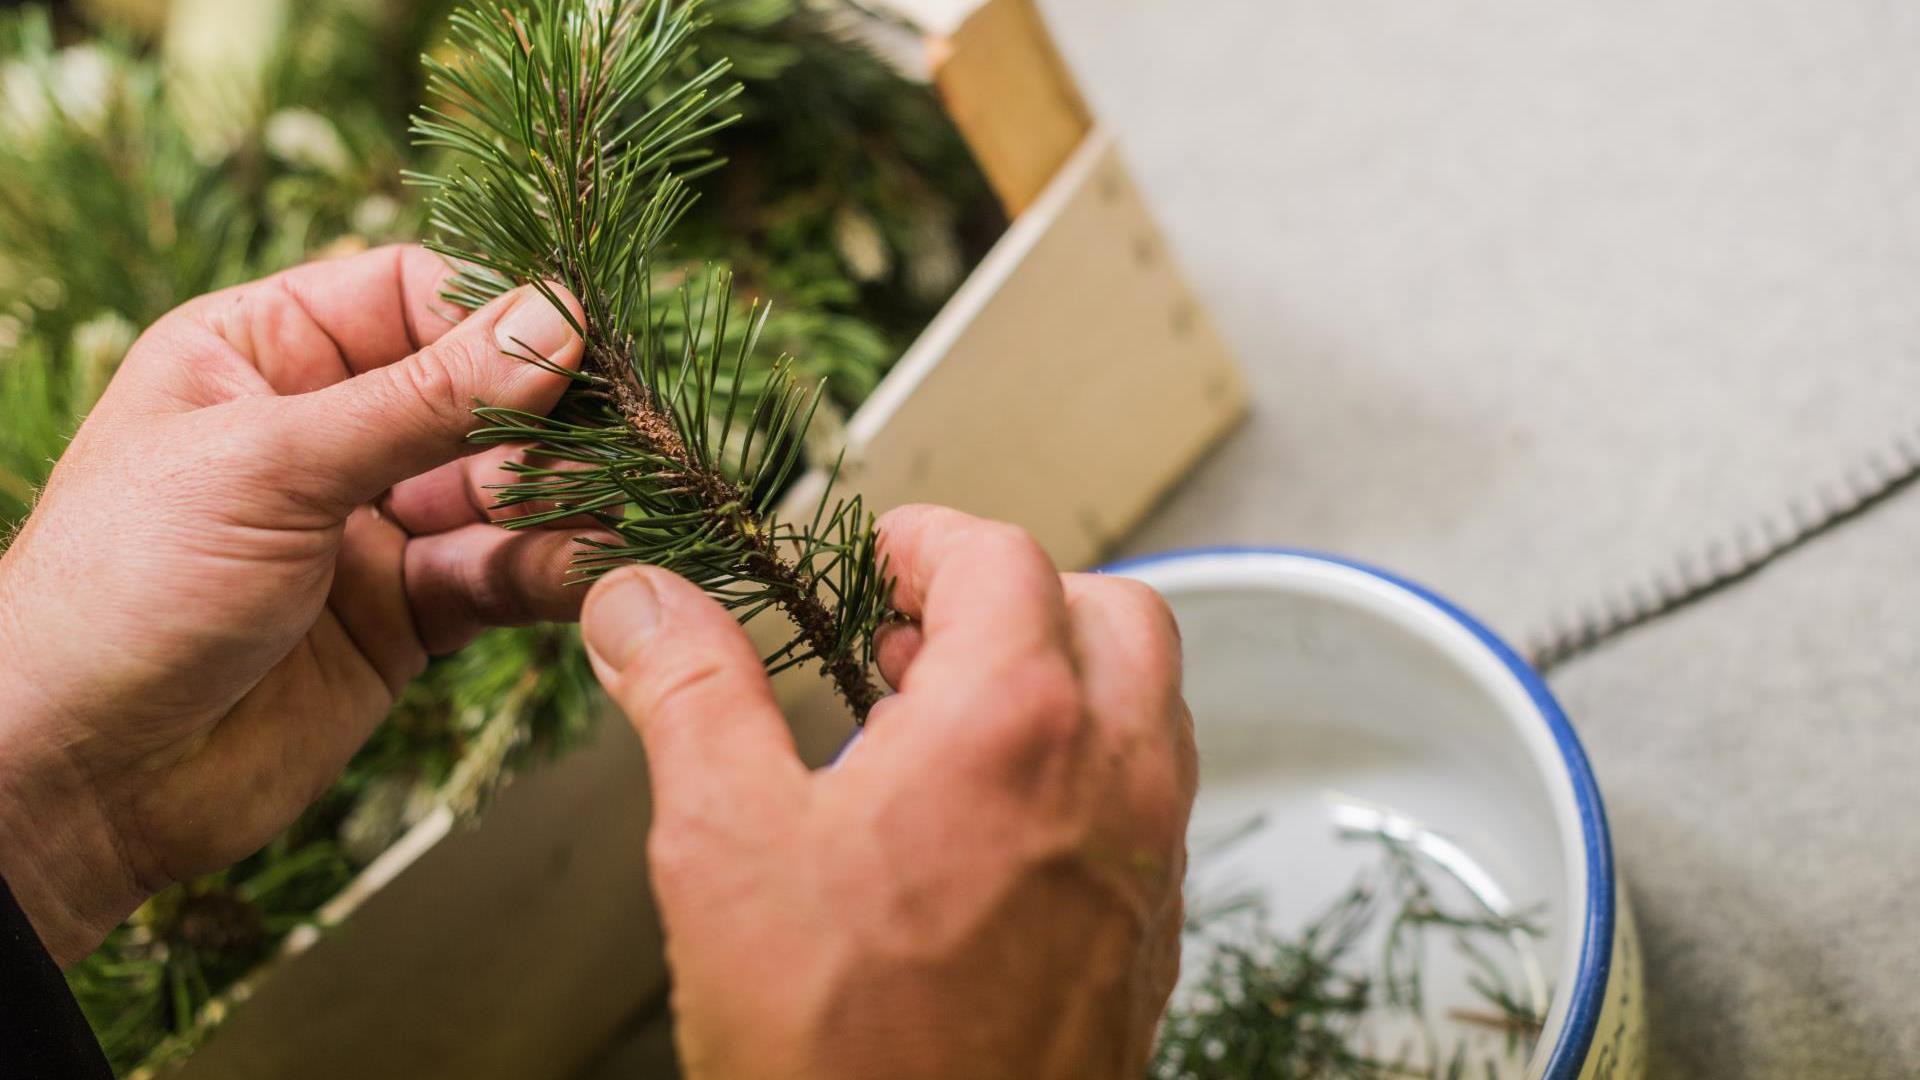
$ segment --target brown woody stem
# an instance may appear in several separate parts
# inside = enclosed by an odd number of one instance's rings
[[[782,556],[758,515],[742,508],[749,503],[745,492],[717,471],[695,462],[671,419],[652,403],[651,395],[630,376],[631,368],[593,349],[589,362],[607,382],[618,411],[636,438],[652,452],[674,463],[679,473],[678,483],[694,494],[708,513],[751,545],[746,567],[755,577],[776,585],[776,604],[791,620],[860,725],[882,695],[858,657],[839,654],[836,648],[840,630],[839,619],[802,578],[794,564]]]

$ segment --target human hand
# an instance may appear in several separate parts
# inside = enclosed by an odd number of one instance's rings
[[[302,268],[195,300],[157,322],[139,341],[54,472],[35,510],[0,563],[0,870],[55,959],[70,965],[153,891],[256,851],[325,789],[433,653],[455,650],[486,626],[574,617],[581,593],[562,584],[572,536],[559,530],[512,533],[489,524],[483,487],[498,477],[503,451],[463,458],[475,401],[544,413],[559,398],[567,379],[516,358],[532,352],[563,366],[578,365],[582,346],[563,316],[534,290],[520,290],[461,320],[437,298],[449,268],[422,248],[389,248]]]
[[[622,570],[594,588],[582,618],[600,680],[634,721],[650,754],[655,806],[648,850],[672,975],[677,1042],[690,1078],[1053,1078],[1138,1080],[1177,970],[1185,827],[1196,784],[1191,718],[1180,696],[1178,632],[1163,601],[1136,582],[1058,573],[1024,532],[946,510],[916,506],[887,515],[880,541],[898,577],[894,603],[916,622],[893,627],[880,641],[881,671],[900,692],[875,707],[861,740],[834,769],[810,775],[800,762],[753,647],[727,613],[693,585],[655,569]]]

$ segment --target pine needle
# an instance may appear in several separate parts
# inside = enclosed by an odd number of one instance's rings
[[[788,616],[796,630],[770,665],[798,656],[818,665],[860,721],[881,695],[870,677],[873,635],[887,616],[891,586],[878,552],[873,519],[858,500],[824,495],[810,527],[780,520],[775,505],[798,470],[824,388],[804,383],[788,359],[776,361],[760,386],[741,379],[766,319],[755,305],[745,337],[730,345],[731,278],[716,272],[700,287],[684,284],[670,303],[655,302],[669,238],[695,200],[688,181],[720,166],[705,141],[733,121],[726,108],[739,92],[724,63],[693,65],[692,37],[702,23],[688,0],[534,0],[516,9],[476,6],[453,16],[454,57],[427,60],[431,105],[413,123],[417,145],[450,153],[450,169],[409,178],[430,190],[434,247],[463,267],[447,289],[448,300],[473,308],[518,285],[534,285],[559,307],[551,282],[561,283],[581,302],[583,317],[568,316],[587,343],[582,371],[550,418],[482,407],[478,442],[527,444],[533,457],[566,461],[568,469],[527,469],[495,492],[500,504],[549,503],[552,513],[516,519],[514,528],[585,514],[620,540],[583,547],[574,567],[586,579],[627,563],[648,563],[682,574],[728,604],[765,600]]]
[[[1488,1077],[1498,1076],[1502,1062],[1525,1058],[1540,1034],[1543,1017],[1509,988],[1509,979],[1492,953],[1541,932],[1528,918],[1443,905],[1425,878],[1423,865],[1411,849],[1384,835],[1365,836],[1381,845],[1382,865],[1359,876],[1325,911],[1292,937],[1275,932],[1258,895],[1236,895],[1210,904],[1202,897],[1188,921],[1188,942],[1201,946],[1203,968],[1195,981],[1181,991],[1163,1023],[1148,1076],[1154,1080],[1447,1080],[1465,1076],[1475,1061]],[[1444,1040],[1426,1012],[1425,960],[1427,930],[1440,930],[1475,969],[1467,981],[1481,1007],[1448,1010],[1446,1020],[1499,1038],[1499,1052],[1478,1054],[1467,1038]],[[1381,1054],[1370,1026],[1378,1018],[1396,1019],[1414,1028],[1416,1045]],[[1222,846],[1236,844],[1264,826],[1259,819],[1227,836]],[[1361,946],[1381,937],[1377,959],[1361,956]]]
[[[336,246],[355,248],[418,237],[426,211],[396,179],[402,163],[438,172],[446,152],[409,153],[403,130],[424,76],[416,60],[437,41],[449,0],[311,0],[260,67],[269,74],[261,119],[290,108],[337,127],[354,166],[344,174],[286,159],[255,130],[214,158],[162,74],[160,57],[115,34],[93,35],[69,16],[55,26],[44,10],[0,11],[0,64],[8,69],[0,112],[20,103],[43,119],[29,133],[0,120],[0,472],[34,486],[42,484],[99,390],[85,328],[108,316],[136,329],[195,295],[262,276]],[[830,376],[831,407],[856,407],[1003,226],[984,180],[932,93],[833,39],[812,0],[713,0],[689,71],[729,58],[748,87],[740,123],[717,135],[716,148],[744,162],[724,173],[721,196],[692,205],[658,281],[691,280],[697,298],[707,287],[703,261],[738,268],[741,291],[780,299],[779,311],[756,319],[745,302],[728,314],[721,385],[742,388],[732,425],[717,425],[708,444],[728,459],[759,456],[771,422],[754,414],[781,350],[800,354],[787,365],[804,381]],[[164,915],[188,896],[236,898],[253,909],[227,912],[263,934],[202,935],[184,948],[174,918],[139,918],[67,974],[116,1070],[137,1076],[190,1054],[246,988],[261,952],[304,923],[443,794],[485,790],[500,776],[581,742],[603,710],[578,635],[567,627],[494,630],[455,656],[436,660],[327,793],[288,832],[228,871],[175,887],[148,915]],[[833,226],[849,207],[881,226],[897,273],[887,282],[859,281],[834,253]],[[70,95],[68,61],[106,58],[104,114]],[[684,348],[677,290],[661,285],[654,300],[674,357]],[[825,547],[804,572],[830,597],[848,552]],[[31,508],[8,483],[0,493],[0,549]],[[729,602],[739,616],[777,612],[776,602]],[[201,900],[196,920],[203,928],[218,903]],[[740,360],[750,331],[764,344]],[[657,517],[661,530],[686,524]]]

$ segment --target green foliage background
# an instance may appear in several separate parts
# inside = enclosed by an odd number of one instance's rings
[[[439,43],[448,1],[299,0],[296,17],[234,74],[181,78],[149,22],[36,10],[0,16],[0,536],[9,536],[29,511],[35,491],[140,329],[188,298],[326,253],[420,236],[423,211],[399,171],[426,167],[405,140],[406,118],[422,96],[419,56]],[[907,83],[841,32],[836,7],[813,0],[710,0],[703,59],[730,58],[746,89],[739,122],[717,147],[731,160],[678,234],[686,269],[717,263],[732,268],[740,293],[775,303],[762,354],[793,353],[844,410],[857,404],[945,299],[1002,223],[968,153],[926,89]],[[119,1072],[188,1053],[225,1008],[218,998],[408,827],[439,804],[471,813],[502,774],[530,756],[552,753],[585,735],[595,712],[594,686],[570,629],[535,628],[495,633],[434,666],[409,691],[337,785],[290,830],[232,870],[175,888],[148,904],[68,977]],[[146,1],[92,8],[161,8]]]

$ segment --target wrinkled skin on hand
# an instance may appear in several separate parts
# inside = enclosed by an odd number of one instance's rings
[[[622,571],[595,588],[582,619],[597,671],[644,738],[656,780],[649,855],[667,936],[678,1044],[692,1078],[1139,1078],[1177,969],[1186,822],[1196,784],[1190,716],[1180,696],[1178,634],[1165,604],[1147,588],[1123,579],[1059,574],[1020,530],[941,509],[900,509],[881,523],[882,544],[897,576],[896,606],[914,620],[882,638],[881,669],[899,692],[876,707],[862,737],[834,769],[810,774],[801,766],[752,646],[721,608],[688,583],[655,570]]]
[[[566,378],[508,354],[577,366],[583,348],[551,304],[523,290],[459,320],[435,299],[447,269],[420,249],[394,248],[307,267],[193,302],[147,331],[76,438],[0,570],[0,872],[57,960],[74,962],[151,892],[256,851],[328,785],[431,654],[457,648],[485,626],[573,617],[581,594],[563,585],[572,533],[499,529],[484,492],[512,450],[466,455],[475,402],[542,412],[558,400]],[[881,523],[903,621],[879,641],[881,671],[898,692],[874,708],[863,738],[834,769],[812,774],[800,763],[754,648],[726,611],[692,584],[650,567],[610,574],[587,599],[586,634],[595,669],[647,743],[656,800],[648,854],[667,935],[679,1045],[693,1078],[1138,1078],[1177,969],[1186,822],[1196,786],[1191,719],[1180,695],[1178,634],[1163,602],[1134,582],[1057,572],[1024,532],[943,509],[900,509]]]
[[[448,268],[424,249],[397,247],[308,266],[196,300],[159,321],[142,336],[60,462],[22,532],[0,561],[0,853],[0,870],[56,960],[70,965],[154,890],[247,856],[293,820],[333,779],[432,653],[451,651],[488,625],[574,617],[582,597],[562,584],[572,536],[564,531],[510,532],[488,522],[482,487],[499,475],[500,455],[465,456],[476,401],[543,412],[557,400],[567,380],[509,355],[536,351],[563,365],[578,365],[582,346],[557,309],[527,289],[463,318],[437,298]]]

